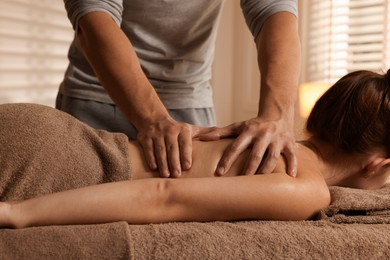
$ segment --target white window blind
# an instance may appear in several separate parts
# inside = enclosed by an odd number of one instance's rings
[[[0,0],[0,103],[19,102],[31,102],[45,104],[53,107],[58,87],[62,79],[68,62],[66,57],[69,44],[73,36],[73,31],[69,22],[66,16],[62,0],[41,0],[37,1],[25,0]]]
[[[309,7],[307,68],[305,81],[312,82],[320,81],[333,83],[348,72],[363,69],[371,70],[380,72],[386,71],[390,64],[390,29],[389,0],[312,0],[308,1]]]

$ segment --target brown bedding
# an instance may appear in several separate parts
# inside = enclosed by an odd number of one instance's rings
[[[282,222],[270,221],[250,221],[246,222],[183,223],[176,223],[153,225],[128,225],[124,222],[97,225],[63,226],[31,228],[20,230],[0,230],[0,242],[1,254],[0,259],[390,259],[390,226],[385,224],[336,224],[323,221]]]
[[[142,225],[129,225],[124,222],[120,222],[97,225],[61,226],[28,228],[19,230],[0,229],[0,244],[1,252],[0,259],[287,259],[390,259],[390,225],[389,206],[390,186],[379,190],[367,191],[336,187],[331,188],[332,204],[320,213],[317,220],[292,222],[278,221],[248,221],[199,223],[195,222]]]
[[[330,187],[332,201],[331,205],[321,212],[319,219],[323,219],[335,223],[354,223],[377,224],[390,224],[390,184],[379,190],[364,190],[336,187]]]

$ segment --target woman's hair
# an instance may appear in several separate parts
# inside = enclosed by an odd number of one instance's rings
[[[338,81],[327,91],[317,101],[308,118],[306,128],[309,134],[322,140],[326,141],[347,152],[367,153],[374,148],[385,147],[390,155],[390,69],[384,76],[377,73],[369,71],[358,71],[350,73],[343,77]]]

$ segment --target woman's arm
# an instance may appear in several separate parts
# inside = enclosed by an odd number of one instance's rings
[[[6,205],[0,205],[0,226],[22,227],[48,225],[102,223],[117,221],[126,221],[132,224],[157,223],[180,221],[207,221],[257,219],[282,220],[299,220],[308,219],[329,204],[329,192],[322,179],[318,176],[292,178],[283,173],[261,175],[213,178],[164,179],[160,178],[110,183],[57,193],[11,204],[9,214],[5,213]],[[3,219],[5,215],[10,215],[10,223]]]

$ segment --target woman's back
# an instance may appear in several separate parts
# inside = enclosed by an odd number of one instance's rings
[[[216,177],[222,177],[215,174],[217,165],[227,147],[235,140],[233,139],[221,139],[223,140],[205,142],[199,141],[193,141],[193,163],[191,169],[183,172],[180,178]],[[296,145],[296,152],[298,163],[298,179],[310,177],[312,174],[321,176],[318,167],[318,157],[314,152],[302,144],[298,143]],[[145,161],[142,150],[137,142],[129,141],[129,153],[131,157],[132,171],[132,179],[142,179],[146,178],[159,177],[158,172],[156,171],[151,171]],[[231,168],[223,177],[238,176],[242,175],[246,160],[249,155],[249,150],[240,155]],[[293,177],[288,176],[286,169],[286,163],[283,157],[280,157],[274,170],[273,173],[284,174],[293,179]]]

